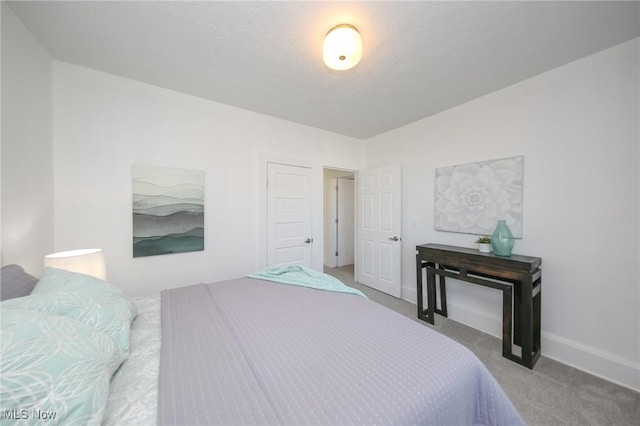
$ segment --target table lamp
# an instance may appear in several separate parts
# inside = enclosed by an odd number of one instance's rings
[[[45,256],[44,266],[56,268],[84,274],[93,276],[106,281],[106,269],[103,251],[102,249],[78,249],[50,254]]]

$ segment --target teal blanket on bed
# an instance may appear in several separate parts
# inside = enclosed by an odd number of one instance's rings
[[[250,278],[261,279],[286,284],[313,288],[327,291],[340,292],[354,294],[366,297],[362,292],[347,286],[335,277],[298,265],[280,265],[267,267],[257,272],[246,275]]]

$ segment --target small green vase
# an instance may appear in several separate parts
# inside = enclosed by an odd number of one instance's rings
[[[510,257],[515,241],[512,233],[507,225],[505,220],[498,220],[497,226],[493,232],[491,238],[491,245],[493,252],[496,256]]]

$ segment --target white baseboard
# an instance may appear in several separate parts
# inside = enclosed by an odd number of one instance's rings
[[[614,355],[556,335],[552,333],[542,332],[541,340],[542,354],[549,358],[571,366],[612,382],[631,389],[640,392],[640,365]]]
[[[573,367],[622,386],[640,392],[640,365],[569,339],[547,332],[542,331],[541,336],[542,355],[559,362]],[[466,306],[453,303],[449,299],[448,303],[449,318],[494,336],[501,338],[502,318],[467,308]],[[416,304],[417,298],[417,293],[415,288],[402,287],[402,298],[411,303]]]
[[[413,304],[417,304],[417,291],[415,286],[413,287],[402,287],[401,290],[401,298],[404,300]]]

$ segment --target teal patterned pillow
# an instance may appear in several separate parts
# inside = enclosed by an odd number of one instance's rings
[[[5,308],[34,310],[56,314],[72,318],[104,332],[115,339],[125,354],[129,354],[129,336],[131,323],[137,314],[137,308],[135,304],[121,295],[121,291],[116,287],[100,279],[87,275],[54,268],[45,268],[43,275],[30,296],[7,300],[0,303],[0,307]]]
[[[0,337],[2,361],[0,367],[0,424],[40,424],[46,423],[72,425],[100,425],[108,397],[111,376],[126,357],[113,338],[95,328],[70,318],[31,310],[7,309],[2,308]]]

